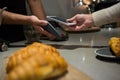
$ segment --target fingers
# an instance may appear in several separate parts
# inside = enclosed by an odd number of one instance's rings
[[[40,20],[39,24],[43,25],[41,26],[45,26],[49,23],[48,22],[44,20]]]
[[[40,20],[40,19],[33,15],[31,16],[30,16],[32,23],[32,24],[36,30],[40,33],[45,35],[50,39],[56,38],[52,35],[52,34],[48,32],[41,27],[39,26],[46,26],[48,23],[48,21],[44,20]]]
[[[76,18],[76,16],[72,16],[74,17],[67,19],[68,22],[73,22]]]
[[[83,28],[81,26],[77,26],[73,27],[68,26],[68,28],[72,31],[79,31]]]
[[[42,28],[43,27],[38,26],[34,26],[34,27],[39,33],[44,35],[48,37],[50,40],[54,40],[56,37]]]
[[[40,32],[49,38],[49,40],[54,40],[56,37],[50,33],[45,30],[42,31],[44,32]]]
[[[75,30],[75,27],[67,26],[67,28],[73,31]]]
[[[76,21],[76,26],[68,26],[69,29],[76,31],[78,31],[92,25],[92,20],[91,15],[78,14],[73,17],[69,19],[66,20],[71,21]]]
[[[85,28],[86,26],[86,24],[83,24],[79,26],[74,26],[70,27],[72,26],[67,26],[70,30],[75,31],[79,31]]]
[[[79,31],[85,28],[87,26],[84,24],[80,25],[82,26],[78,26],[74,29],[77,31]]]
[[[30,17],[30,18],[32,25],[36,25],[41,26],[39,25],[45,26],[49,23],[45,20],[41,20],[37,17],[33,15],[31,16]]]

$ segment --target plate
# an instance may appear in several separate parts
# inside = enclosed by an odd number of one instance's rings
[[[117,57],[111,52],[109,48],[101,48],[103,49],[98,49],[94,52],[99,56],[109,58],[119,58]]]

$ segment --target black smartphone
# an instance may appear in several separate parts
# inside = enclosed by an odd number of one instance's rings
[[[61,17],[55,16],[47,16],[47,19],[50,20],[63,24],[67,26],[71,26],[76,25],[76,23],[72,23],[65,21],[67,20]]]

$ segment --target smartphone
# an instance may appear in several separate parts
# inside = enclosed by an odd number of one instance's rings
[[[65,21],[67,20],[61,17],[55,16],[47,16],[47,19],[53,21],[60,23],[67,26],[72,26],[76,25],[76,23],[72,23]]]

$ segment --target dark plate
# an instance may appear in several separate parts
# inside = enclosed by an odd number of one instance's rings
[[[120,58],[120,57],[116,57],[109,48],[101,48],[103,49],[98,49],[94,52],[99,56],[109,58]]]

